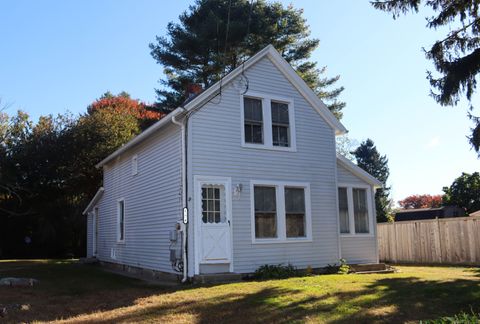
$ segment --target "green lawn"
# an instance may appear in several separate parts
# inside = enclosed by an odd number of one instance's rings
[[[242,323],[289,322],[367,323],[378,322],[392,323],[401,322],[415,322],[463,312],[480,311],[480,272],[478,268],[442,267],[398,267],[401,273],[376,275],[327,275],[257,282],[247,282],[209,286],[185,286],[176,288],[153,286],[140,281],[105,272],[96,266],[79,264],[73,261],[38,260],[34,261],[0,261],[0,276],[33,277],[40,280],[40,284],[32,288],[0,287],[0,307],[8,307],[8,313],[0,322],[20,322],[64,320],[68,322],[153,322]]]

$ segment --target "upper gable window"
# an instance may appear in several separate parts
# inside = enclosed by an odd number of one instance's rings
[[[272,95],[249,92],[245,95],[242,95],[242,147],[289,151],[296,151],[295,134],[295,125],[293,103],[292,99]]]

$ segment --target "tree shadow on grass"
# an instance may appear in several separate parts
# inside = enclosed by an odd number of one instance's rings
[[[462,311],[480,310],[480,281],[462,279],[447,281],[428,281],[413,277],[406,278],[386,278],[377,280],[364,289],[354,293],[345,293],[339,292],[334,295],[339,299],[355,310],[351,314],[330,322],[335,323],[346,323],[351,322],[362,323],[386,322],[391,323],[409,321],[416,321],[454,315]]]
[[[71,264],[57,265],[49,267],[32,267],[21,275],[35,274],[41,281],[40,287],[21,291],[10,291],[13,295],[4,295],[5,290],[0,289],[0,305],[7,301],[30,304],[32,309],[8,316],[7,321],[14,322],[68,318],[72,321],[91,322],[137,322],[146,321],[218,323],[285,323],[307,321],[337,323],[360,323],[416,321],[454,314],[461,311],[480,310],[480,281],[475,279],[425,280],[415,277],[400,277],[393,275],[373,277],[353,275],[326,281],[322,276],[296,280],[215,285],[166,288],[148,286],[139,281],[104,272],[94,267],[80,267]],[[348,289],[349,280],[357,286]],[[346,288],[335,288],[334,282]],[[0,265],[0,277],[3,270]]]
[[[33,287],[12,287],[0,286],[0,309],[6,308],[7,314],[0,318],[0,323],[7,322],[14,323],[36,321],[48,321],[92,312],[109,310],[130,305],[139,298],[149,296],[155,292],[167,291],[168,288],[150,286],[139,280],[128,278],[108,272],[97,266],[80,264],[73,260],[18,260],[20,261],[4,262],[0,263],[0,277],[24,277],[37,279],[40,283]]]
[[[460,312],[480,309],[480,282],[467,280],[439,281],[426,281],[411,277],[409,278],[385,278],[377,280],[360,290],[347,292],[335,292],[319,294],[309,293],[299,289],[272,287],[265,287],[253,293],[232,292],[213,297],[193,298],[189,300],[171,300],[165,303],[155,303],[111,317],[104,322],[135,322],[159,319],[166,321],[174,320],[193,321],[201,323],[280,323],[303,322],[308,320],[333,323],[374,323],[379,322],[392,323],[435,318]]]

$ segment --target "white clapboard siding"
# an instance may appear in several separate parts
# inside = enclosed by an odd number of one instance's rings
[[[169,260],[169,231],[174,228],[174,223],[181,218],[181,139],[179,126],[171,124],[160,130],[144,142],[133,148],[116,160],[108,163],[104,168],[104,193],[99,203],[99,221],[98,258],[101,260],[167,272],[173,272]],[[117,201],[120,197],[125,199],[125,243],[121,244],[117,243]],[[138,155],[138,174],[132,175],[131,159],[133,155]],[[111,258],[112,249],[115,249],[116,260]]]
[[[297,152],[284,152],[241,147],[241,130],[240,91],[236,86],[236,81],[223,88],[221,97],[215,98],[192,116],[190,133],[191,157],[191,172],[189,179],[193,181],[193,175],[202,175],[232,177],[232,186],[242,184],[243,189],[239,198],[232,201],[233,221],[232,219],[234,272],[251,272],[264,264],[291,263],[301,268],[309,266],[318,267],[337,262],[339,257],[337,227],[336,184],[335,180],[336,166],[334,131],[314,110],[291,84],[277,69],[268,58],[264,58],[245,72],[249,82],[249,90],[257,92],[292,98],[294,102],[295,115]],[[294,243],[252,244],[251,221],[250,180],[264,180],[308,182],[311,187],[312,232],[314,242]],[[190,207],[194,206],[194,196],[190,190]]]

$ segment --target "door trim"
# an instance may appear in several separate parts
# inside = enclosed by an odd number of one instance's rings
[[[200,274],[201,252],[201,217],[198,216],[202,209],[201,202],[201,186],[204,184],[220,184],[225,186],[225,208],[227,220],[229,221],[230,239],[230,254],[229,271],[233,273],[233,237],[232,206],[232,192],[231,177],[208,176],[196,175],[194,177],[194,207],[193,216],[195,229],[194,232],[195,274]],[[219,264],[214,262],[204,264]]]

